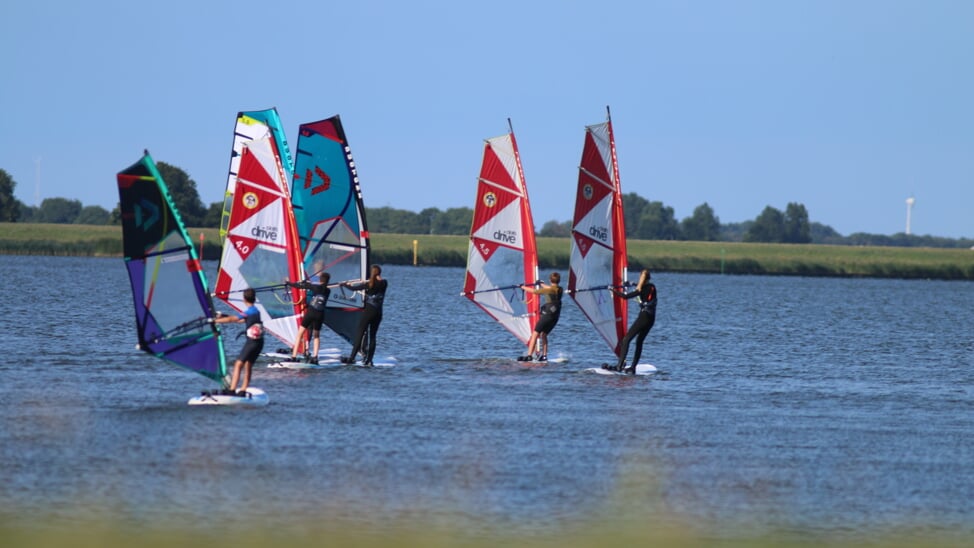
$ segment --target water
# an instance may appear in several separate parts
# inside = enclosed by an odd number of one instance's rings
[[[253,383],[268,391],[272,405],[258,410],[188,407],[185,400],[210,385],[206,379],[136,352],[128,282],[121,259],[1,256],[0,299],[3,309],[0,375],[0,519],[32,517],[67,526],[100,516],[132,524],[170,522],[185,528],[258,519],[265,527],[299,527],[317,515],[378,527],[387,519],[445,522],[461,527],[547,531],[612,514],[653,522],[680,520],[719,535],[775,529],[808,534],[852,534],[914,524],[930,529],[974,530],[974,283],[960,282],[715,276],[660,273],[653,277],[661,295],[657,323],[647,340],[644,358],[662,370],[653,377],[607,377],[580,372],[612,357],[573,304],[568,302],[551,340],[551,353],[570,356],[570,362],[531,368],[512,361],[524,348],[461,296],[462,268],[386,267],[390,286],[377,354],[396,356],[400,365],[387,369],[348,368],[300,372],[256,368]],[[227,347],[234,354],[240,342],[232,325]],[[323,346],[344,346],[335,338],[324,337]]]

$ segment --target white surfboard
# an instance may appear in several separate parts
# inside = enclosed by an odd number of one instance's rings
[[[604,375],[616,375],[631,376],[631,374],[612,370],[604,369],[600,367],[595,368],[588,368],[583,371],[587,373],[594,373]],[[636,375],[651,375],[656,373],[657,369],[654,365],[641,363],[636,366]]]
[[[269,399],[267,395],[262,389],[254,387],[248,387],[246,391],[247,396],[221,394],[219,390],[203,392],[200,396],[192,398],[188,401],[188,405],[213,405],[234,406],[257,407],[265,406],[269,403]]]
[[[268,368],[277,368],[301,370],[316,369],[331,369],[341,367],[366,367],[361,360],[351,364],[342,363],[339,356],[332,358],[320,358],[317,364],[301,361],[282,360],[268,364]],[[398,361],[395,357],[390,356],[383,359],[373,360],[373,367],[384,368],[393,367],[397,365]]]
[[[548,363],[553,363],[558,364],[567,363],[570,361],[570,357],[566,355],[559,355],[550,357],[546,360],[542,361],[538,361],[537,359],[527,360],[522,360],[516,359],[519,363],[537,365],[542,365]]]
[[[274,361],[288,361],[291,356],[290,352],[272,351],[262,353],[260,357]],[[341,349],[337,348],[321,348],[319,351],[319,362],[321,359],[338,358],[341,356]]]

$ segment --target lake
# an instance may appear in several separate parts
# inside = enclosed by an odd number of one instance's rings
[[[611,377],[582,372],[614,357],[573,303],[567,301],[548,353],[569,360],[534,368],[511,360],[524,351],[521,344],[460,294],[464,272],[458,268],[385,266],[390,286],[376,355],[397,357],[397,367],[292,371],[255,367],[253,384],[267,390],[272,404],[259,410],[187,407],[186,400],[214,383],[137,351],[130,288],[122,259],[0,256],[0,301],[3,305],[0,424],[0,518],[69,526],[99,518],[130,524],[170,523],[179,528],[204,527],[216,520],[275,528],[297,527],[321,516],[378,529],[388,520],[419,519],[468,529],[544,532],[620,514],[649,523],[678,521],[720,537],[746,532],[787,531],[802,535],[859,535],[900,527],[974,532],[974,286],[969,282],[654,274],[659,294],[658,316],[642,356],[661,371],[649,377]],[[225,327],[229,355],[239,350],[238,326]],[[323,346],[348,346],[323,333]]]

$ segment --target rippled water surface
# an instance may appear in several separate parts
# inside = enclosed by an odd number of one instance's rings
[[[43,515],[68,523],[104,513],[133,524],[167,519],[191,527],[217,518],[287,526],[318,514],[358,521],[368,528],[389,517],[543,530],[619,511],[651,520],[679,519],[705,527],[837,532],[910,525],[974,530],[974,283],[957,282],[716,276],[659,273],[653,277],[660,294],[659,315],[643,356],[661,370],[653,377],[608,377],[581,372],[612,357],[573,304],[566,304],[549,353],[570,357],[569,362],[530,368],[509,359],[522,353],[521,345],[459,294],[463,271],[456,268],[386,267],[390,286],[377,354],[396,356],[400,365],[386,369],[347,368],[301,372],[256,368],[253,383],[269,392],[272,404],[264,409],[190,408],[185,400],[211,385],[206,379],[136,352],[130,289],[121,259],[0,256],[2,324],[0,375],[0,517]],[[233,354],[241,341],[230,325],[226,345]],[[325,346],[344,346],[335,338],[325,338]]]

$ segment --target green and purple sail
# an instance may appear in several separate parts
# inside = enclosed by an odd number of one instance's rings
[[[226,360],[220,332],[213,322],[214,308],[197,254],[165,184],[147,150],[141,160],[117,174],[123,237],[124,259],[132,287],[139,348],[157,357],[194,371],[219,382],[226,382]]]
[[[298,231],[305,273],[311,279],[324,271],[328,272],[333,283],[344,281],[359,281],[367,278],[370,258],[370,244],[361,190],[355,165],[339,115],[330,118],[300,125],[291,192],[292,204]],[[324,319],[326,325],[349,342],[353,340],[364,304],[361,294],[338,289],[331,292]]]

